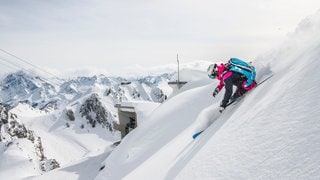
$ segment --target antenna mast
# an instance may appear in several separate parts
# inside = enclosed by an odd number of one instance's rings
[[[179,72],[179,62],[178,53],[177,56],[177,61],[178,67],[177,76],[178,74],[177,79],[177,83],[179,89],[180,87],[180,81],[179,77],[180,79],[179,75],[180,77]]]

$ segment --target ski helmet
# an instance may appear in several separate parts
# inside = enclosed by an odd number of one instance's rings
[[[212,78],[213,79],[218,75],[217,64],[212,64],[208,67],[207,71],[209,78]]]

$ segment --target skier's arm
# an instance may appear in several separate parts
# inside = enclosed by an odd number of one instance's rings
[[[221,80],[220,81],[216,88],[214,89],[218,89],[220,92],[221,90],[224,86],[224,82],[225,81]]]

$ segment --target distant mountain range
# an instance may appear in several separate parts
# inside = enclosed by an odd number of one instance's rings
[[[95,93],[99,96],[108,96],[114,104],[126,101],[139,100],[157,102],[163,102],[167,94],[165,94],[162,88],[169,88],[164,86],[173,75],[167,73],[157,76],[149,76],[128,80],[121,77],[107,77],[103,75],[88,77],[79,77],[70,80],[54,79],[49,79],[32,74],[29,74],[23,71],[19,71],[8,75],[0,82],[0,87],[1,91],[0,96],[0,100],[5,106],[10,108],[14,107],[19,103],[25,103],[35,108],[42,110],[47,110],[60,108],[65,106],[68,104],[73,102],[82,97]]]

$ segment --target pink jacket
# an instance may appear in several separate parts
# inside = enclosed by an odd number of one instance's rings
[[[232,72],[230,71],[226,71],[225,73],[225,68],[226,68],[225,64],[221,63],[221,64],[217,66],[218,71],[218,75],[217,79],[219,80],[219,83],[217,87],[215,88],[219,89],[219,91],[225,86],[224,81],[225,79],[229,78],[232,74]]]
[[[220,90],[219,91],[225,86],[224,80],[228,78],[232,75],[232,71],[225,71],[226,67],[225,64],[221,63],[221,64],[217,66],[218,71],[218,75],[217,79],[219,80],[219,83],[216,88]],[[245,87],[246,82],[245,80],[242,84],[242,88],[247,91],[248,91],[252,89],[256,86],[256,82],[255,82],[250,85],[251,86]]]

